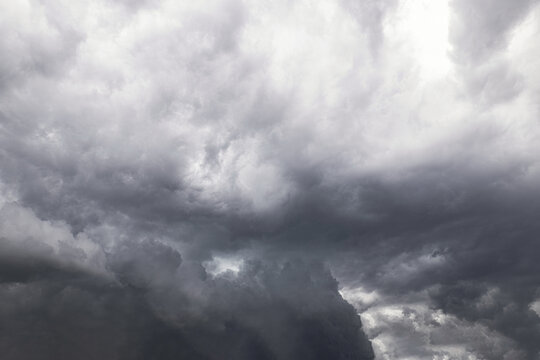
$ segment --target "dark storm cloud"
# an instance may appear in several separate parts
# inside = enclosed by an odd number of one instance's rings
[[[53,2],[3,5],[0,110],[0,240],[1,322],[0,347],[9,359],[44,358],[341,359],[373,358],[364,330],[373,341],[376,355],[382,359],[409,357],[536,359],[540,319],[531,304],[538,300],[537,215],[540,209],[538,152],[538,48],[535,44],[539,6],[534,1],[422,2],[383,1],[298,3],[281,2],[211,1],[200,4],[134,1],[69,4]],[[336,277],[343,294],[368,321],[363,330],[357,313],[341,298]]]
[[[530,307],[531,302],[535,298],[536,284],[520,284],[511,286],[505,281],[501,288],[484,286],[479,282],[473,284],[469,282],[459,283],[449,286],[445,286],[433,291],[432,296],[438,306],[446,312],[453,313],[458,317],[472,322],[484,324],[490,328],[496,330],[517,342],[523,350],[529,354],[528,358],[535,359],[538,353],[537,339],[540,334],[540,327],[538,323],[538,315]],[[519,283],[523,281],[516,275],[512,280]]]
[[[247,265],[237,276],[210,278],[199,264],[177,266],[179,255],[156,244],[144,246],[147,258],[130,249],[121,255],[124,259],[134,253],[131,260],[112,261],[121,284],[99,281],[84,274],[49,276],[47,280],[5,282],[1,284],[2,339],[0,346],[5,359],[46,359],[75,357],[85,359],[107,358],[122,359],[154,358],[219,359],[224,357],[239,359],[295,359],[299,357],[313,359],[373,359],[370,345],[361,331],[361,323],[352,306],[345,302],[337,291],[337,282],[319,265],[315,266],[296,262],[279,265],[256,263]]]

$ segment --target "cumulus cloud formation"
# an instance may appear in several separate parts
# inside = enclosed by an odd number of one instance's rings
[[[540,275],[537,215],[540,209],[540,2],[533,0],[457,0],[295,1],[206,0],[201,2],[29,0],[0,4],[0,351],[5,359],[538,359],[540,355]]]

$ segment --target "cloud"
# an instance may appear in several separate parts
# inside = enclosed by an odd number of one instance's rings
[[[12,203],[8,203],[0,207],[0,247],[2,251],[2,281],[12,282],[50,276],[49,272],[59,272],[82,271],[91,273],[98,277],[109,277],[105,264],[105,255],[100,246],[91,241],[85,234],[80,234],[74,237],[65,223],[53,223],[38,219],[32,211]]]
[[[378,359],[392,359],[402,357],[408,357],[420,359],[442,359],[446,358],[459,359],[480,359],[484,358],[511,359],[525,359],[525,354],[514,341],[481,324],[464,320],[438,310],[434,311],[422,304],[391,304],[379,305],[364,313],[365,322],[370,324],[370,333]]]
[[[337,291],[337,283],[326,270],[319,265],[287,262],[281,265],[253,262],[246,266],[234,277],[208,277],[200,264],[178,265],[179,254],[160,245],[144,244],[145,257],[136,249],[127,250],[121,255],[123,259],[111,261],[119,282],[105,281],[79,274],[68,274],[64,272],[62,277],[19,282],[3,282],[0,287],[3,296],[0,305],[3,334],[0,346],[6,359],[61,358],[76,356],[86,360],[104,356],[117,359],[159,358],[218,359],[224,356],[237,359],[265,358],[294,359],[300,357],[312,359],[373,359],[371,347],[361,329],[361,322],[353,307],[344,301]],[[131,262],[127,263],[125,257],[132,257]]]
[[[17,329],[0,340],[8,358],[64,357],[113,358],[224,358],[312,359],[371,358],[373,353],[364,329],[380,358],[429,357],[536,358],[539,320],[534,305],[538,299],[536,214],[540,205],[538,103],[539,86],[538,3],[534,1],[417,1],[323,1],[319,2],[211,1],[183,5],[173,1],[95,1],[83,4],[53,0],[2,5],[0,79],[0,286],[6,300],[2,304],[2,327]],[[76,324],[84,324],[90,336],[82,336]],[[357,310],[342,300],[339,289]],[[363,330],[357,312],[367,320]]]

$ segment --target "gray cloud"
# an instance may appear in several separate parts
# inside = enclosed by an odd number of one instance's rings
[[[361,330],[361,323],[352,306],[345,302],[337,292],[337,283],[326,270],[319,266],[288,263],[279,266],[257,262],[246,266],[237,276],[209,277],[199,263],[178,266],[179,254],[156,244],[145,244],[144,249],[146,257],[136,249],[125,250],[121,259],[111,261],[120,282],[99,281],[84,274],[62,272],[58,277],[45,272],[46,279],[33,279],[29,281],[14,279],[1,285],[2,340],[0,346],[5,357],[9,359],[65,358],[76,356],[85,359],[103,357],[119,359],[158,358],[218,359],[225,356],[237,359],[265,358],[292,359],[300,357],[315,359],[373,359],[371,347]]]
[[[540,350],[537,343],[540,319],[532,304],[538,301],[537,214],[540,207],[538,149],[539,74],[538,3],[533,1],[425,2],[384,1],[297,3],[284,2],[215,1],[193,4],[135,1],[76,4],[49,1],[3,5],[0,75],[0,273],[2,332],[0,346],[8,358],[93,358],[294,359],[421,358],[536,359]]]

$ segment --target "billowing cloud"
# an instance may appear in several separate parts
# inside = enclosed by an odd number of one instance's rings
[[[540,348],[535,340],[540,334],[536,215],[540,207],[539,127],[540,61],[538,1],[332,1],[306,2],[229,0],[182,3],[171,1],[95,1],[84,3],[30,0],[1,5],[0,80],[0,349],[8,359],[58,358],[317,359],[446,359],[537,359]]]

